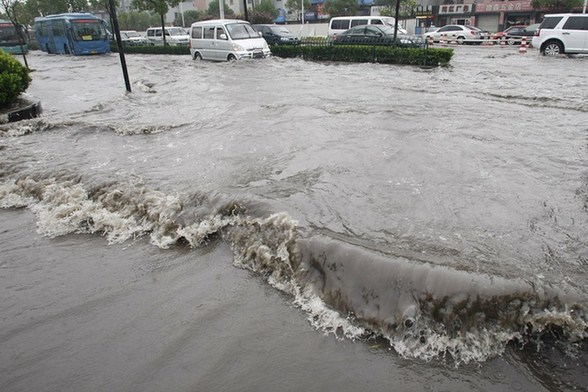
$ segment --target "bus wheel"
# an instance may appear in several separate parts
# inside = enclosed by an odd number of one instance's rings
[[[64,46],[64,50],[65,54],[70,54],[70,51],[67,45],[65,43]]]

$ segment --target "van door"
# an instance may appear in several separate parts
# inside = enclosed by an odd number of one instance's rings
[[[216,47],[217,59],[222,61],[226,60],[230,52],[232,52],[232,43],[225,29],[221,26],[217,26],[216,29],[216,41],[215,39]]]
[[[206,25],[208,26],[203,26],[203,38],[201,48],[202,46],[202,55],[203,59],[216,60],[216,53],[214,49],[215,47],[214,43],[215,39],[215,26]]]

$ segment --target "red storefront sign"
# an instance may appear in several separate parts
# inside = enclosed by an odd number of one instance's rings
[[[532,0],[522,0],[520,1],[494,2],[482,3],[476,3],[476,8],[475,9],[477,13],[485,13],[508,12],[527,12],[533,10],[532,4]]]

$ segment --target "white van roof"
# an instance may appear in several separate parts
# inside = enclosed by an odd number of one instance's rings
[[[192,23],[191,27],[192,26],[206,25],[213,24],[222,24],[222,25],[226,24],[237,23],[250,24],[250,22],[244,20],[236,19],[214,19],[212,20],[200,21]]]

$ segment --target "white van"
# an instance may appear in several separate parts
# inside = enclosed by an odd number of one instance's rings
[[[166,44],[172,46],[179,46],[183,45],[187,46],[189,42],[189,37],[184,29],[180,27],[165,27],[165,32]],[[159,45],[163,45],[163,40],[162,27],[152,27],[147,29],[145,37],[151,46]]]
[[[376,24],[381,25],[388,25],[394,28],[395,24],[395,18],[384,16],[348,16],[344,17],[335,17],[331,19],[329,23],[328,36],[332,38],[334,36],[355,26],[360,25]],[[407,31],[399,25],[398,28],[398,34],[407,34]]]
[[[225,61],[236,60],[246,58],[262,58],[269,57],[271,53],[267,43],[253,27],[247,21],[239,20],[221,19],[223,20],[212,20],[196,22],[191,25],[190,32],[190,52],[193,59],[198,60],[202,59],[220,61]]]

